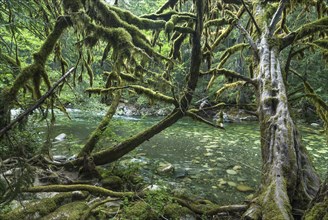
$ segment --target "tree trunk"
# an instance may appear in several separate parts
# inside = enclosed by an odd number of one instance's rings
[[[319,187],[320,181],[307,155],[307,151],[301,144],[300,136],[291,117],[289,112],[286,91],[279,60],[279,51],[277,47],[268,43],[268,33],[262,35],[258,48],[260,57],[259,66],[257,77],[258,81],[259,103],[259,115],[261,131],[261,144],[263,167],[261,186],[257,197],[244,216],[248,219],[294,219],[293,215],[297,215],[296,211],[300,211],[305,210],[309,202],[315,195]]]
[[[312,201],[309,208],[306,212],[304,216],[304,219],[307,220],[328,219],[328,211],[327,213],[328,207],[328,173],[327,173],[325,181],[321,186],[319,191],[316,196]]]

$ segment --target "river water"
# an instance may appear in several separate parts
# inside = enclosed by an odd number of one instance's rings
[[[209,199],[217,203],[227,204],[239,203],[252,195],[258,186],[261,174],[260,133],[258,124],[254,122],[225,124],[225,130],[217,129],[187,118],[179,121],[174,125],[155,136],[121,159],[122,163],[129,161],[141,167],[141,171],[146,181],[150,184],[158,185],[203,198]],[[67,136],[64,140],[53,144],[52,151],[54,155],[63,155],[70,156],[78,152],[85,142],[89,134],[101,119],[104,113],[86,112],[71,109],[70,113],[72,121],[63,115],[58,115],[55,127],[51,132],[52,139],[64,132]],[[105,136],[99,144],[99,148],[105,148],[141,131],[161,119],[149,117],[145,118],[121,117],[117,116],[111,123],[110,128],[105,132]],[[328,154],[327,142],[323,134],[317,134],[321,128],[317,127],[311,127],[311,133],[305,131],[309,131],[308,126],[301,126],[303,141],[312,156],[313,162],[322,178],[327,170]],[[174,166],[174,171],[164,175],[158,173],[158,167],[170,166]]]

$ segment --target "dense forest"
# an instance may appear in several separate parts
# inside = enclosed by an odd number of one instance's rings
[[[299,128],[304,124],[312,124],[312,128],[318,126],[316,133],[326,138],[323,153],[327,153],[328,133],[328,3],[324,0],[192,0],[162,0],[158,1],[116,0],[0,0],[0,219],[328,219],[328,182],[327,169],[320,175],[313,162],[313,151],[308,150]],[[145,182],[137,167],[128,165],[123,169],[116,164],[145,143],[186,118],[205,125],[213,132],[227,132],[225,124],[236,116],[255,120],[259,126],[260,178],[252,196],[237,204],[218,204],[205,198],[179,193],[165,187],[158,190]],[[77,153],[69,158],[59,158],[53,152],[54,141],[61,141],[66,138],[66,133],[53,138],[52,133],[61,122],[57,118],[64,117],[66,121],[72,120],[72,109],[93,114],[104,111],[94,130],[83,135],[83,145],[66,146]],[[127,115],[128,107],[140,113],[139,121],[146,120],[148,116],[161,116],[147,127],[125,127],[114,119],[118,115]],[[211,139],[205,139],[204,145],[213,144],[207,155],[217,150]],[[174,172],[171,164],[164,165],[159,172]],[[131,135],[119,136],[120,131],[137,130]],[[234,175],[240,167],[235,165],[227,174]],[[192,185],[195,179],[189,179]]]

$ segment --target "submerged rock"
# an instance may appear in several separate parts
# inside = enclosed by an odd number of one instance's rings
[[[174,170],[174,166],[170,163],[162,162],[164,163],[160,163],[158,168],[157,169],[157,173],[161,175],[161,174],[165,174],[172,173]]]
[[[60,134],[54,138],[54,140],[59,142],[60,141],[64,141],[66,138],[68,136],[64,133],[62,133]]]
[[[188,171],[186,169],[180,168],[178,168],[174,170],[174,177],[177,178],[183,178],[187,176],[188,175]]]
[[[67,157],[63,155],[54,155],[53,158],[54,161],[61,162],[65,162],[67,159]]]
[[[310,125],[313,127],[318,127],[321,126],[317,123],[311,123]]]
[[[235,170],[229,169],[225,171],[230,175],[236,175],[237,173]]]
[[[246,185],[240,184],[241,185],[237,185],[236,189],[241,192],[250,192],[254,191],[254,189]]]

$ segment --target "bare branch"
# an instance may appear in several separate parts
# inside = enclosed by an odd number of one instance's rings
[[[272,35],[274,32],[274,30],[283,12],[283,11],[285,8],[287,1],[285,0],[281,0],[279,4],[278,8],[273,16],[273,17],[269,26],[269,36],[273,36]]]
[[[65,78],[71,73],[75,70],[75,68],[71,68],[68,72],[63,75],[53,86],[53,87],[46,92],[34,105],[21,114],[9,124],[0,130],[0,138],[18,122],[28,115],[42,104],[54,91]]]
[[[261,35],[261,30],[258,25],[254,17],[247,7],[247,6],[244,1],[245,0],[241,0],[242,3],[250,17],[254,24],[259,35],[260,33]]]
[[[253,50],[254,54],[254,56],[255,56],[258,61],[259,59],[259,57],[257,47],[254,41],[251,36],[248,32],[240,23],[241,22],[237,22],[235,26],[239,29],[246,38],[250,45]]]
[[[225,128],[221,126],[213,123],[203,118],[196,113],[197,112],[199,111],[197,110],[191,110],[193,109],[189,110],[186,113],[186,115],[196,120],[204,123],[213,127],[223,129]]]

